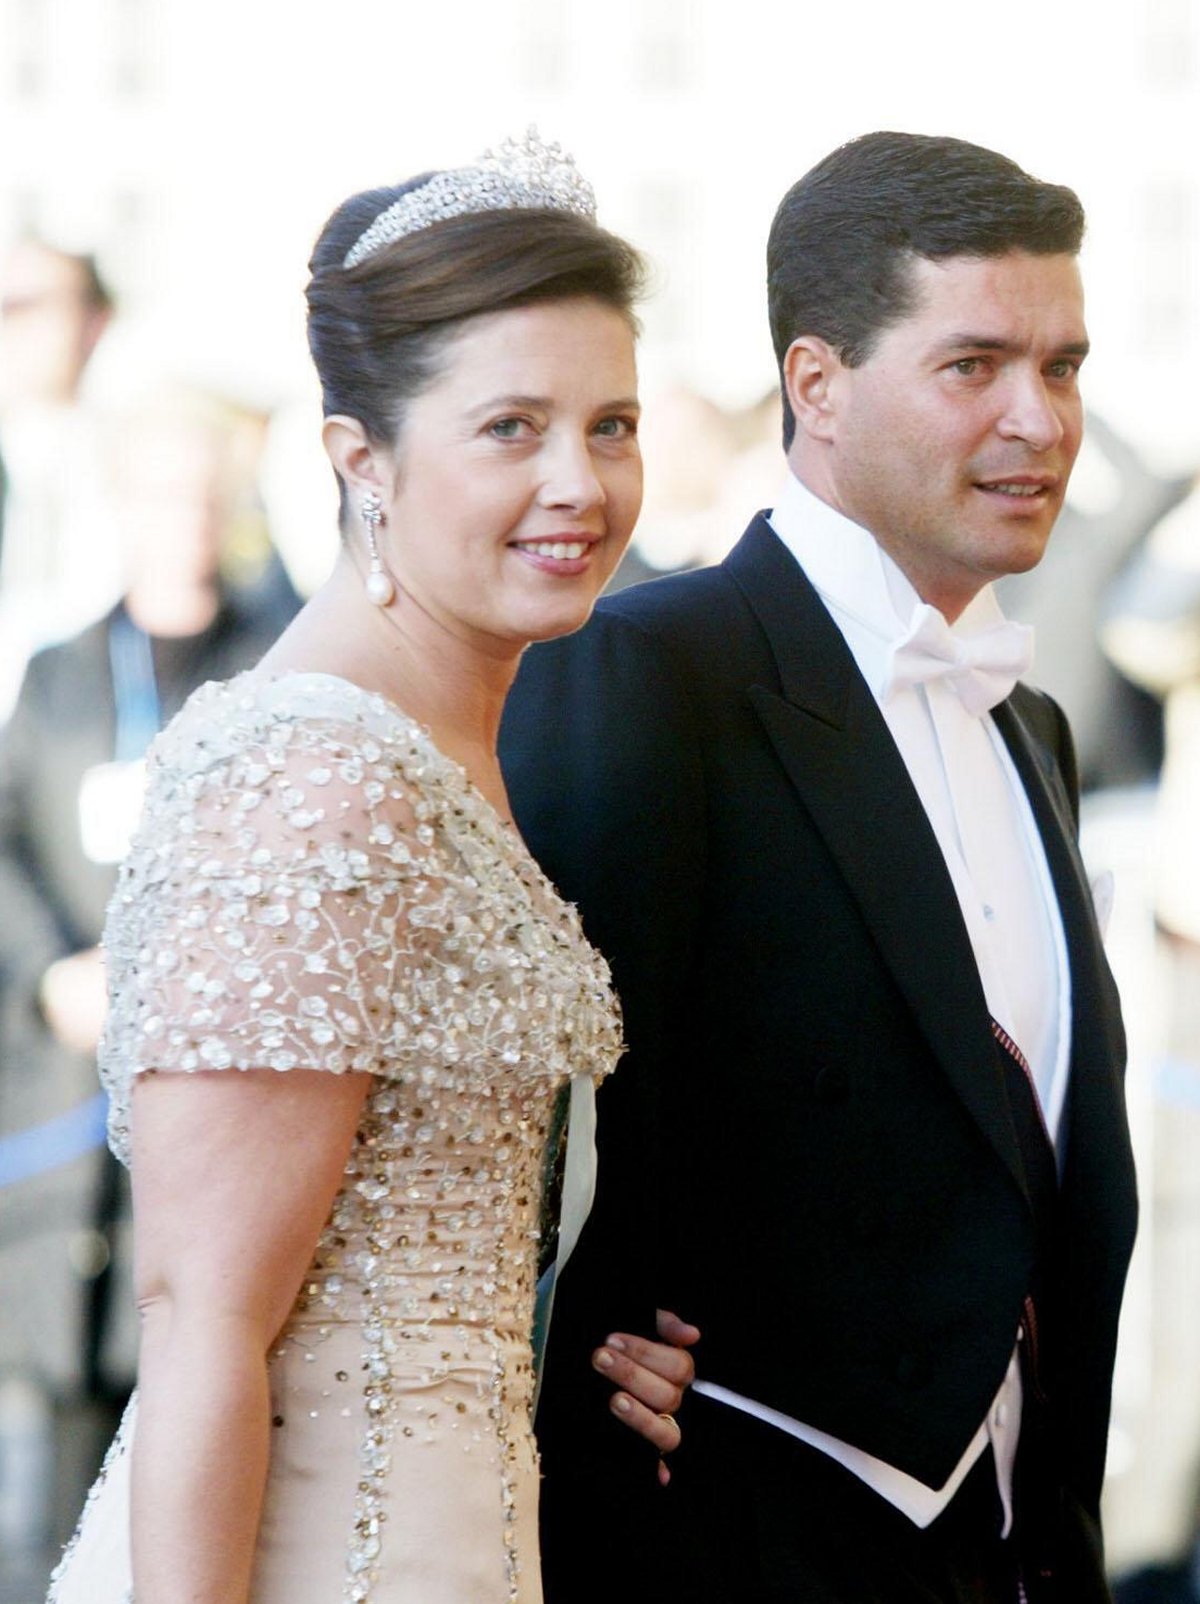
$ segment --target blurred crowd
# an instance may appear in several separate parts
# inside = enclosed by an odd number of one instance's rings
[[[93,260],[27,238],[0,262],[0,1557],[0,1604],[40,1599],[48,1559],[67,1535],[132,1382],[137,1328],[131,1297],[128,1182],[107,1153],[94,1056],[104,1009],[103,957],[97,945],[106,901],[138,810],[144,751],[197,684],[249,668],[292,615],[316,573],[310,556],[290,552],[263,488],[281,472],[270,448],[277,419],[211,394],[161,380],[101,405],[88,374],[119,312]],[[1112,869],[1117,886],[1110,941],[1131,1035],[1130,1093],[1143,1196],[1143,1222],[1118,1375],[1109,1521],[1122,1601],[1200,1600],[1200,1164],[1200,659],[1200,497],[1191,478],[1162,478],[1095,416],[1067,506],[1042,566],[1001,586],[1005,610],[1037,628],[1036,681],[1061,701],[1075,729],[1085,798],[1084,847],[1094,876]],[[783,472],[776,395],[734,413],[682,387],[651,398],[643,428],[648,494],[637,541],[613,582],[619,586],[721,558],[757,507],[771,505]],[[288,478],[293,497],[312,481],[309,459]]]
[[[98,945],[107,898],[139,809],[144,752],[196,685],[252,666],[299,605],[299,596],[269,538],[256,486],[266,420],[220,399],[159,380],[115,406],[99,406],[88,389],[88,370],[116,312],[93,261],[28,239],[10,251],[0,276],[0,805],[0,1552],[24,1572],[16,1598],[41,1598],[47,1556],[65,1539],[132,1384],[137,1323],[131,1295],[128,1182],[104,1145],[104,1102],[96,1082],[95,1052],[105,1007],[104,963]]]

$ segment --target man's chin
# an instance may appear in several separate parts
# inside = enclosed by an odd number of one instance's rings
[[[994,529],[990,546],[988,566],[996,578],[1030,571],[1040,563],[1046,551],[1058,510],[1048,510],[1035,520],[1031,519],[1017,526],[1010,520],[1005,520],[999,529]]]

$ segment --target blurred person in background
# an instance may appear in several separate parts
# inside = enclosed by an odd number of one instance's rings
[[[1125,675],[1163,702],[1165,709],[1166,745],[1158,805],[1158,840],[1155,897],[1158,926],[1180,948],[1200,978],[1200,829],[1197,824],[1200,801],[1200,492],[1190,480],[1187,494],[1156,526],[1111,593],[1101,625],[1101,638],[1110,657]],[[1190,1056],[1200,1063],[1199,1031]],[[1184,988],[1195,995],[1195,985]]]
[[[656,396],[646,410],[642,444],[646,457],[646,494],[636,536],[606,590],[606,595],[656,577],[719,561],[728,553],[737,519],[745,506],[771,504],[783,478],[778,449],[780,406],[777,388],[747,407],[726,409],[686,385],[672,386]]]
[[[0,737],[0,1345],[0,1442],[0,1547],[38,1551],[52,1538],[64,1539],[132,1382],[135,1340],[128,1239],[128,1186],[103,1141],[104,1103],[96,1083],[95,1052],[106,1005],[104,967],[98,944],[106,904],[141,803],[143,754],[149,741],[200,683],[248,668],[261,656],[299,605],[264,555],[265,537],[252,523],[254,420],[206,396],[177,390],[156,392],[114,421],[106,435],[113,499],[121,530],[125,578],[122,599],[107,615],[68,641],[38,651],[27,666],[14,714]]]
[[[1163,755],[1162,709],[1158,698],[1121,672],[1101,645],[1100,624],[1113,592],[1122,588],[1124,571],[1137,557],[1151,530],[1188,491],[1190,479],[1157,475],[1126,440],[1101,417],[1089,412],[1084,444],[1053,539],[1042,562],[1029,572],[1002,577],[995,589],[1003,607],[1033,627],[1038,645],[1030,680],[1057,700],[1068,717],[1075,742],[1082,793],[1146,785],[1156,780]]]
[[[68,252],[32,236],[13,244],[0,262],[0,452],[5,470],[0,567],[0,717],[8,710],[29,651],[74,632],[113,604],[120,590],[120,553],[103,458],[102,425],[87,393],[86,378],[94,355],[114,316],[113,299],[91,255]]]
[[[1148,799],[1146,837],[1147,922],[1153,921],[1154,984],[1147,1003],[1152,1012],[1153,1116],[1148,1195],[1155,1294],[1148,1314],[1149,1360],[1139,1439],[1144,1447],[1129,1472],[1140,1504],[1152,1508],[1153,1538],[1143,1547],[1147,1557],[1190,1554],[1176,1581],[1196,1572],[1196,1468],[1200,1442],[1200,1145],[1200,493],[1193,482],[1191,491],[1150,533],[1108,597],[1101,628],[1103,644],[1122,673],[1162,702],[1165,714],[1165,754],[1157,792]]]
[[[1141,1566],[1116,1579],[1113,1588],[1114,1604],[1200,1604],[1200,1487],[1196,1486],[1195,1464],[1193,1459],[1191,1497],[1185,1538],[1172,1557],[1163,1562]]]

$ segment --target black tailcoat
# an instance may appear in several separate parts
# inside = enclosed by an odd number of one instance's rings
[[[945,1482],[983,1418],[1010,1359],[1036,1245],[1027,1187],[972,949],[938,843],[880,712],[833,621],[793,558],[760,516],[723,564],[605,598],[580,634],[529,650],[506,714],[501,753],[520,829],[553,880],[580,907],[587,934],[609,959],[625,1012],[628,1056],[600,1099],[600,1184],[596,1208],[560,1287],[538,1426],[544,1454],[548,1599],[590,1597],[583,1580],[612,1548],[613,1513],[661,1546],[665,1511],[633,1438],[613,1421],[587,1356],[609,1330],[650,1328],[656,1303],[700,1325],[699,1374],[866,1450],[935,1487]],[[1076,787],[1069,733],[1055,704],[1021,686],[993,714],[1031,801],[1058,897],[1069,952],[1073,1029],[1052,1327],[1045,1335],[1065,1509],[1091,1527],[1098,1513],[1119,1302],[1135,1224],[1134,1182],[1121,1086],[1125,1039],[1076,840]],[[635,1597],[638,1562],[629,1556],[622,1594]]]

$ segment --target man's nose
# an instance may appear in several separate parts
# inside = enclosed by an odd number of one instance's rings
[[[1005,438],[1022,440],[1038,451],[1050,450],[1062,440],[1065,430],[1061,399],[1053,393],[1040,373],[1014,375],[1006,394],[1006,405],[998,425],[999,431]]]

